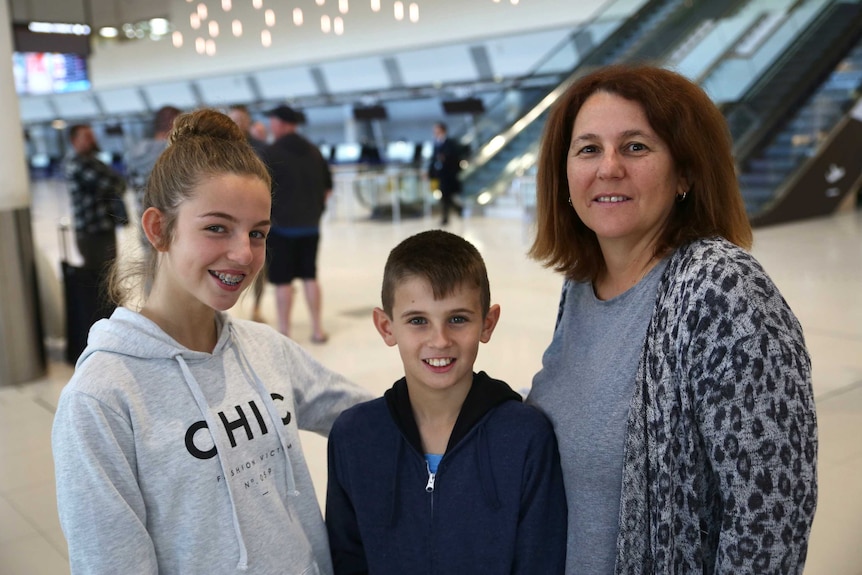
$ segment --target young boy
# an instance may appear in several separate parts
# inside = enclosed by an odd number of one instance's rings
[[[480,342],[488,343],[499,318],[500,305],[490,305],[489,281],[482,257],[473,245],[456,235],[436,230],[413,235],[393,249],[385,266],[382,293],[383,309],[374,309],[374,324],[388,346],[398,346],[406,374],[381,398],[347,409],[336,421],[329,437],[329,481],[326,506],[326,519],[336,575],[371,573],[375,575],[434,574],[560,574],[564,572],[567,522],[564,490],[557,446],[552,427],[541,413],[521,402],[521,397],[503,382],[472,371]]]

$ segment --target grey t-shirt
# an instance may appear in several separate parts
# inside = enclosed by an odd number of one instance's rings
[[[629,407],[635,388],[636,374],[648,325],[654,309],[657,287],[668,262],[664,259],[650,271],[644,279],[624,293],[608,301],[601,301],[596,297],[591,283],[569,283],[564,294],[565,304],[551,343],[543,357],[543,368],[535,377],[527,400],[545,412],[553,423],[558,440],[567,497],[569,518],[566,575],[600,575],[614,573],[620,503],[623,457]]]

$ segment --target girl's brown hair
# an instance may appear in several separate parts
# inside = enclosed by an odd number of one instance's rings
[[[193,196],[198,185],[206,178],[229,174],[257,177],[271,189],[271,177],[266,167],[248,143],[244,134],[228,116],[212,109],[202,109],[178,116],[174,122],[165,151],[159,156],[148,179],[142,204],[142,211],[152,207],[158,209],[164,216],[164,241],[169,246],[173,236],[179,206],[186,200]],[[133,285],[140,285],[146,293],[156,274],[158,252],[149,245],[143,259],[121,266],[116,261],[111,270],[108,283],[108,295],[117,306],[130,302]]]
[[[662,256],[676,248],[698,238],[721,236],[743,248],[751,247],[752,233],[737,181],[730,134],[723,115],[700,87],[678,74],[658,67],[617,65],[600,69],[575,81],[556,102],[547,121],[538,159],[537,188],[537,232],[528,255],[575,281],[593,281],[604,268],[605,263],[595,233],[584,224],[570,205],[567,175],[567,159],[575,120],[584,102],[596,92],[611,93],[640,104],[652,128],[669,148],[679,174],[686,178],[691,187],[684,201],[676,203],[657,245],[655,255]]]

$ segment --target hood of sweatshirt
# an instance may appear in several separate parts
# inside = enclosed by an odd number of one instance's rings
[[[231,343],[230,326],[230,318],[221,312],[217,313],[216,320],[219,331],[218,341],[212,353],[200,352],[187,349],[167,334],[153,322],[141,315],[119,306],[112,315],[110,321],[100,320],[93,325],[89,334],[87,347],[78,360],[78,366],[87,360],[90,355],[100,351],[144,359],[173,359],[181,357],[190,362],[205,360],[213,356],[222,354]]]
[[[510,401],[523,402],[522,397],[504,382],[492,378],[483,372],[474,373],[471,388],[465,399],[447,444],[446,453],[450,453],[477,426],[487,413],[500,404]],[[401,378],[383,395],[390,415],[406,441],[420,456],[424,454],[421,439],[410,402],[406,378]],[[497,509],[501,506],[493,473],[493,465],[490,459],[492,451],[487,442],[483,428],[479,426],[476,433],[480,456],[477,461],[480,487],[486,502],[492,509]],[[398,508],[395,498],[385,503],[390,526],[396,524]],[[395,469],[400,468],[402,458],[406,457],[405,442],[400,442],[395,457]],[[398,493],[398,476],[396,472],[393,493]]]
[[[474,373],[471,388],[466,397],[449,439],[446,451],[451,451],[489,410],[506,401],[522,401],[522,397],[504,382],[490,377],[484,372]],[[410,444],[418,453],[423,454],[421,439],[410,402],[406,379],[402,378],[393,385],[384,395],[387,406],[395,422]]]
[[[261,402],[265,406],[284,453],[288,454],[288,441],[278,411],[260,378],[249,361],[238,338],[234,337],[234,330],[230,315],[216,311],[216,322],[219,336],[212,353],[191,350],[181,345],[150,320],[138,313],[119,306],[108,320],[100,320],[93,325],[90,331],[87,347],[78,360],[76,370],[94,353],[105,352],[141,359],[168,360],[176,363],[176,370],[182,377],[210,430],[220,428],[215,415],[208,405],[199,383],[192,372],[196,364],[202,364],[216,357],[234,354],[233,360],[241,364],[248,383],[257,393]],[[224,482],[233,508],[234,528],[240,550],[240,556],[237,568],[244,571],[247,567],[248,557],[236,509],[234,493],[229,482]],[[223,472],[229,472],[229,466],[222,457],[229,450],[218,434],[211,434]],[[285,456],[287,487],[288,494],[296,495],[296,482],[290,458]]]

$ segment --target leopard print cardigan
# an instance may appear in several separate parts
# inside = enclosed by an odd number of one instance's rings
[[[810,364],[800,324],[758,262],[746,252],[721,238],[696,241],[675,251],[663,275],[638,370],[636,388],[629,413],[623,476],[616,574],[727,573],[802,573],[817,496],[816,469],[817,433]]]

